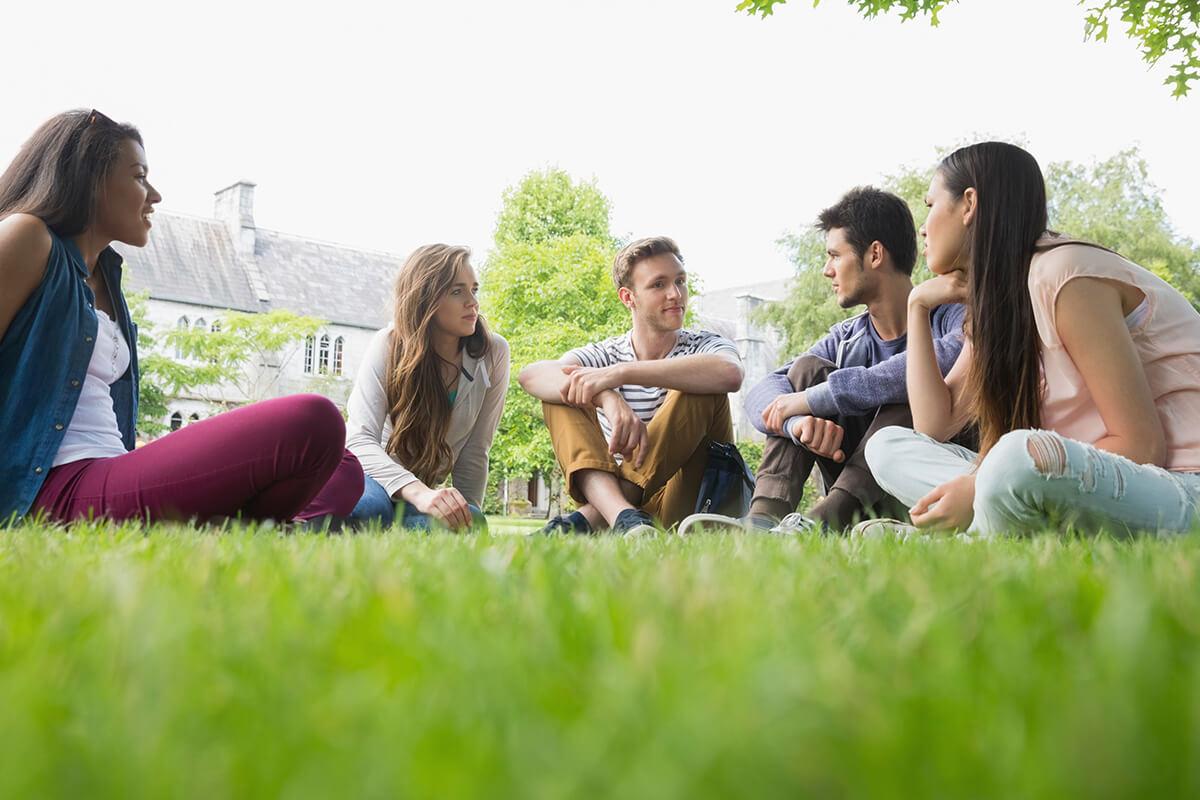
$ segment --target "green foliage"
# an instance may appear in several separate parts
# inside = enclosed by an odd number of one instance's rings
[[[556,169],[529,172],[520,183],[504,192],[494,237],[497,247],[516,243],[533,244],[547,242],[560,237],[583,235],[606,241],[612,239],[609,228],[610,203],[593,182],[574,182],[566,172]]]
[[[488,515],[502,514],[506,511],[503,507],[503,482],[508,478],[497,467],[496,459],[492,458],[492,467],[489,472],[487,485],[484,494],[482,511]]]
[[[235,528],[220,534],[181,526],[79,525],[68,531],[23,524],[0,538],[0,796],[49,798],[378,797],[655,798],[1200,797],[1195,755],[1200,726],[1199,538],[1078,541],[1056,535],[973,543],[937,538],[909,541],[707,535],[653,538],[379,534],[332,537]],[[492,521],[495,534],[529,532],[527,527]]]
[[[490,458],[502,474],[526,477],[538,470],[554,478],[558,471],[539,402],[520,389],[517,379],[519,368],[533,361],[558,358],[569,349],[627,330],[630,316],[618,300],[611,279],[611,266],[617,245],[609,230],[608,201],[592,183],[575,182],[563,171],[532,172],[505,193],[496,233],[496,245],[483,269],[483,309],[491,325],[510,341],[513,370],[504,412]]]
[[[757,441],[743,441],[737,443],[737,447],[741,454],[747,466],[753,474],[757,474],[760,466],[763,454],[764,443]]]
[[[218,329],[171,329],[162,334],[147,317],[148,293],[126,295],[132,318],[138,326],[138,350],[140,371],[138,433],[152,439],[168,430],[164,420],[169,410],[168,399],[173,396],[196,394],[213,403],[225,403],[220,387],[232,387],[248,400],[262,399],[273,379],[272,370],[283,368],[294,353],[293,345],[319,330],[323,321],[281,309],[262,314],[223,312],[219,318]],[[179,358],[166,355],[163,349],[182,354]],[[270,368],[264,371],[257,368],[264,365]]]
[[[1200,246],[1175,232],[1162,206],[1160,190],[1150,181],[1147,165],[1135,149],[1129,149],[1091,165],[1056,161],[1045,168],[1050,226],[1057,231],[1108,247],[1166,279],[1200,310]],[[781,331],[788,354],[802,353],[834,323],[862,309],[840,310],[821,271],[824,261],[823,235],[810,228],[784,235],[778,242],[795,266],[795,276],[786,300],[759,308],[757,318]],[[909,205],[919,229],[928,214],[923,202],[934,168],[918,169],[909,167],[884,177],[879,186],[900,195]],[[913,275],[916,284],[930,276],[922,256]]]
[[[1128,34],[1138,43],[1144,60],[1150,64],[1156,64],[1165,56],[1172,56],[1171,73],[1163,82],[1172,87],[1172,94],[1177,97],[1187,95],[1191,82],[1200,78],[1200,55],[1196,52],[1200,38],[1200,0],[1089,0],[1085,29],[1088,37],[1101,41],[1107,40],[1110,16],[1116,14],[1126,26]]]
[[[868,19],[893,10],[898,11],[902,20],[909,20],[921,15],[928,15],[935,26],[939,23],[938,12],[956,0],[846,0]],[[785,4],[788,0],[740,0],[736,9],[752,15],[758,15],[764,18],[773,14],[776,6]],[[821,0],[813,0],[813,7],[819,6]]]
[[[325,324],[322,320],[297,314],[286,309],[277,309],[264,313],[222,312],[218,330],[172,329],[163,337],[167,346],[181,353],[184,360],[171,362],[164,377],[171,392],[177,394],[190,389],[204,394],[212,402],[225,402],[221,387],[232,387],[247,401],[261,400],[267,395],[278,374],[296,354],[296,345],[306,337],[314,334]]]
[[[169,410],[168,399],[171,395],[186,391],[202,382],[206,376],[196,373],[190,365],[178,363],[159,352],[157,346],[160,337],[154,325],[147,317],[148,293],[135,293],[126,296],[132,320],[138,325],[137,349],[139,358],[139,401],[137,427],[139,436],[153,438],[167,431],[167,425],[163,422]]]
[[[511,243],[497,247],[485,266],[483,307],[491,324],[506,335],[511,347],[513,373],[503,416],[492,451],[492,460],[510,475],[527,475],[536,470],[547,472],[555,470],[555,459],[538,400],[525,393],[516,381],[519,368],[534,361],[557,358],[574,347],[625,331],[629,325],[628,312],[616,297],[610,274],[615,247],[608,241],[581,233],[537,243]]]
[[[1127,33],[1138,45],[1144,60],[1153,66],[1166,57],[1172,58],[1171,71],[1163,83],[1172,87],[1172,94],[1177,97],[1187,95],[1191,82],[1200,78],[1200,56],[1196,50],[1200,41],[1200,0],[1078,0],[1080,5],[1085,5],[1085,37],[1099,41],[1107,41],[1111,17],[1115,15],[1125,24]],[[867,18],[895,11],[906,21],[921,16],[928,16],[932,25],[938,25],[940,12],[957,0],[846,0]],[[736,10],[766,18],[773,14],[776,6],[784,4],[788,0],[740,0]],[[821,0],[813,0],[813,6],[818,6]]]
[[[1200,246],[1175,232],[1162,205],[1160,191],[1149,178],[1148,166],[1137,150],[1131,148],[1102,161],[1089,164],[1063,162],[1050,164],[1046,172],[1051,226],[1071,236],[1105,245],[1154,272],[1177,288],[1194,305],[1200,310]]]
[[[167,359],[156,353],[148,352],[147,356],[139,361],[139,398],[137,426],[137,435],[147,438],[154,438],[166,432],[169,427],[163,422],[169,411],[167,394],[163,387],[162,373]],[[139,331],[139,349],[150,344]]]

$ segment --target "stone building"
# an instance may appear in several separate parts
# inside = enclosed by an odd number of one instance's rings
[[[343,246],[258,228],[254,220],[254,183],[239,181],[216,193],[214,218],[202,218],[167,212],[156,212],[150,242],[144,249],[115,245],[126,261],[126,290],[148,294],[147,319],[158,332],[177,327],[212,328],[224,311],[265,312],[280,308],[328,321],[310,340],[276,354],[270,363],[249,365],[255,398],[231,386],[217,387],[205,397],[194,395],[171,398],[167,422],[173,429],[220,410],[211,400],[232,404],[305,391],[317,391],[344,405],[360,360],[373,333],[388,323],[391,287],[403,261],[403,256]]]

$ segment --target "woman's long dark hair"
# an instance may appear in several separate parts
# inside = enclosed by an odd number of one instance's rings
[[[986,141],[956,150],[943,160],[938,168],[945,186],[957,200],[969,188],[974,188],[978,200],[975,215],[967,233],[968,283],[968,314],[973,355],[968,384],[979,426],[981,458],[1008,431],[1040,427],[1041,378],[1040,347],[1027,283],[1034,246],[1047,229],[1047,205],[1044,177],[1033,155],[1014,145]]]
[[[466,247],[436,244],[420,247],[410,255],[401,269],[395,285],[395,311],[388,363],[386,394],[393,429],[385,449],[428,486],[434,487],[446,477],[452,465],[452,452],[447,442],[451,411],[442,377],[441,362],[433,348],[432,327],[438,303],[449,291],[460,267],[469,263],[470,250]],[[489,351],[490,339],[487,325],[481,314],[472,335],[460,338],[460,348],[475,358],[481,358]]]
[[[103,181],[108,177],[119,154],[121,142],[130,139],[142,145],[142,138],[136,128],[115,122],[96,111],[74,110],[59,114],[42,124],[26,142],[0,178],[0,220],[14,213],[26,213],[40,218],[59,237],[75,236],[85,230],[94,218]]]

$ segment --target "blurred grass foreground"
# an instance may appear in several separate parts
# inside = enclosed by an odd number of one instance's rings
[[[24,526],[0,531],[0,795],[7,797],[881,797],[1200,797],[1200,540],[1039,537],[973,542],[936,538],[902,541],[707,535],[634,540],[527,536],[517,522],[493,521],[491,535],[287,535],[251,528],[207,532],[180,526]]]

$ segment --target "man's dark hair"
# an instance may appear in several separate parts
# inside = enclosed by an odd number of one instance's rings
[[[850,190],[834,205],[822,211],[818,217],[817,228],[826,233],[833,229],[842,229],[846,239],[860,258],[872,242],[879,241],[890,255],[897,270],[911,275],[915,266],[917,253],[915,222],[905,201],[896,195],[870,186],[862,186]]]

